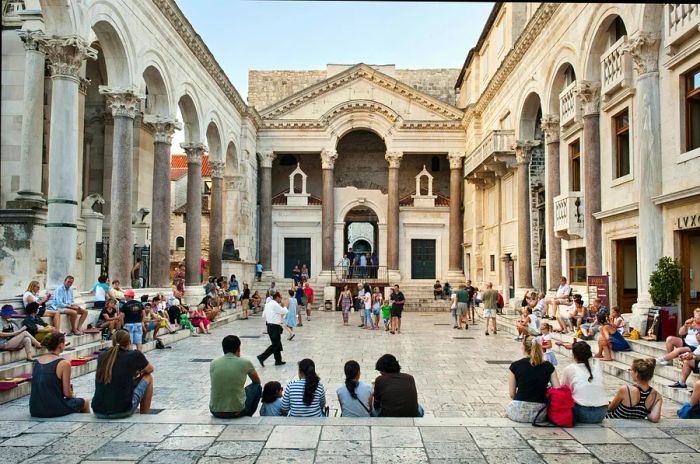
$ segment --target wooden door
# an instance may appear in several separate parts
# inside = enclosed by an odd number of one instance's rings
[[[637,270],[637,247],[635,238],[616,240],[616,283],[617,303],[622,313],[632,312],[632,306],[637,300],[638,294],[637,281],[638,283]]]
[[[436,255],[436,240],[414,239],[411,242],[411,279],[435,279]]]
[[[694,309],[700,307],[700,229],[681,232],[681,260],[683,287],[681,301],[681,316],[683,321],[691,317]]]

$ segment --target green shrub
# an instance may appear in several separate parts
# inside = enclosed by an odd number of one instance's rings
[[[677,301],[682,289],[681,271],[681,267],[678,261],[670,257],[665,256],[660,259],[656,266],[656,270],[652,272],[649,278],[649,291],[652,301],[655,306],[673,306]]]

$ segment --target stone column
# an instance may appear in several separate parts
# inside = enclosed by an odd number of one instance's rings
[[[143,97],[137,94],[131,89],[118,89],[101,86],[99,90],[106,97],[108,110],[110,110],[114,121],[110,207],[109,277],[113,280],[119,280],[125,286],[131,286],[130,272],[134,261],[133,257],[132,208],[134,141],[134,118],[140,109],[140,102]]]
[[[202,155],[207,149],[202,143],[184,143],[180,145],[186,151],[188,164],[186,216],[185,249],[185,263],[186,269],[185,284],[189,287],[201,288],[200,273],[200,264],[202,244],[201,233],[202,203],[202,177],[201,173]]]
[[[83,60],[87,58],[96,59],[97,51],[91,48],[85,40],[78,36],[64,36],[47,39],[45,45],[49,61],[52,78],[51,113],[50,118],[51,124],[49,146],[49,163],[48,214],[47,223],[48,249],[47,260],[48,271],[47,287],[56,288],[70,272],[75,260],[77,241],[78,192],[79,114],[79,92],[80,74]],[[40,100],[35,105],[42,105]]]
[[[260,240],[259,259],[262,264],[265,271],[271,272],[272,212],[272,202],[271,170],[272,164],[275,158],[274,152],[265,152],[260,154],[260,187],[261,191],[260,216]]]
[[[25,45],[25,56],[23,110],[21,133],[20,163],[19,189],[16,195],[16,200],[23,202],[28,206],[41,206],[45,204],[41,191],[42,173],[43,118],[44,80],[45,55],[44,46],[45,37],[42,31],[36,31],[20,30],[18,33]]]
[[[554,198],[560,194],[560,144],[559,140],[560,130],[560,120],[558,116],[546,115],[542,118],[542,126],[546,139],[546,152],[545,156],[546,182],[545,194],[546,230],[547,279],[546,290],[557,290],[562,272],[561,239],[556,236],[554,230]]]
[[[82,210],[81,214],[85,222],[86,228],[86,233],[84,263],[84,281],[89,285],[90,282],[96,282],[99,275],[100,265],[96,264],[96,243],[102,242],[102,228],[104,216],[100,213],[93,210],[94,203],[105,203],[100,195],[95,194],[96,202],[88,199],[82,203]]]
[[[210,275],[221,276],[222,268],[223,236],[223,178],[225,161],[209,161],[212,171],[212,181],[209,232],[209,269]]]
[[[463,219],[461,210],[462,200],[463,172],[462,165],[465,154],[464,152],[449,152],[448,157],[450,164],[450,200],[449,204],[450,210],[449,233],[449,254],[448,277],[450,281],[459,280],[464,280],[464,273],[462,267],[462,259],[463,251],[462,242],[463,238],[462,233],[462,225]]]
[[[532,287],[531,231],[530,208],[529,164],[531,159],[531,151],[533,147],[539,145],[540,141],[528,140],[518,140],[513,147],[516,153],[517,169],[518,197],[517,201],[518,207],[518,279],[517,286],[521,289],[528,289]]]
[[[334,263],[334,164],[338,155],[336,151],[332,149],[323,149],[321,153],[322,175],[322,257],[322,269],[325,271],[332,271]]]
[[[639,222],[638,249],[640,254],[639,283],[639,292],[638,303],[633,311],[636,319],[642,320],[646,318],[647,311],[652,304],[649,294],[648,278],[662,255],[662,242],[663,218],[661,208],[653,202],[653,198],[662,194],[660,132],[660,103],[658,61],[659,41],[658,35],[649,33],[640,33],[628,42],[626,51],[630,53],[637,73],[636,86],[636,95],[638,114],[635,120],[638,156],[634,157],[639,163],[640,184],[639,197]]]
[[[385,158],[389,164],[388,173],[388,203],[387,208],[388,212],[387,229],[387,265],[389,271],[399,271],[399,193],[398,189],[400,164],[403,153],[394,151],[385,153]]]
[[[171,210],[170,161],[172,138],[175,130],[182,127],[180,123],[173,118],[164,118],[156,116],[145,116],[146,123],[151,126],[154,136],[154,157],[152,189],[153,187],[152,199],[150,283],[152,287],[165,288],[170,286],[170,218]]]
[[[600,92],[600,83],[587,81],[580,81],[577,92],[583,104],[583,170],[584,208],[584,235],[586,251],[586,269],[587,275],[600,275],[602,271],[602,251],[601,228],[600,220],[596,219],[593,214],[600,211],[601,207],[600,155],[599,114]]]

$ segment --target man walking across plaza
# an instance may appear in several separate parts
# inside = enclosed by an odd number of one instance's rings
[[[262,393],[261,381],[251,361],[240,357],[240,350],[241,342],[238,336],[229,335],[223,338],[222,345],[224,355],[210,362],[210,381],[211,385],[209,406],[211,414],[218,418],[234,418],[253,415],[257,409]],[[251,382],[245,389],[246,378],[250,378]]]
[[[467,280],[466,288],[467,296],[467,323],[470,318],[473,325],[475,322],[475,311],[474,307],[475,307],[474,297],[476,292],[476,288],[472,286],[471,280]]]
[[[261,354],[256,357],[263,368],[264,362],[270,355],[274,355],[275,365],[281,365],[286,364],[282,359],[281,353],[283,349],[281,338],[283,331],[282,323],[289,310],[281,305],[282,298],[279,292],[276,292],[271,300],[266,303],[263,312],[263,317],[266,321],[267,333],[272,344]]]
[[[400,287],[397,283],[392,290],[391,297],[392,304],[391,313],[391,328],[390,333],[392,334],[396,333],[400,334],[402,313],[405,301],[404,294],[400,291]]]
[[[58,287],[47,304],[47,309],[67,315],[71,325],[72,335],[81,335],[82,326],[88,315],[87,310],[75,304],[72,286],[74,282],[74,277],[70,275],[64,279],[63,284]]]
[[[303,291],[306,297],[306,301],[305,308],[307,317],[307,321],[311,321],[311,310],[314,299],[314,292],[308,281],[304,283]]]
[[[493,334],[497,335],[496,314],[498,299],[498,292],[493,289],[493,284],[489,281],[486,291],[483,293],[482,298],[484,306],[483,316],[485,320],[485,335],[489,335],[489,322],[492,321],[493,327]]]
[[[468,293],[466,284],[460,284],[457,290],[454,294],[456,299],[456,308],[455,312],[457,317],[458,317],[457,328],[461,330],[463,322],[466,331],[469,327],[467,310],[468,312]]]

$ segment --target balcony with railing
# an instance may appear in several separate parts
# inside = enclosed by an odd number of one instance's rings
[[[474,171],[492,156],[496,155],[510,155],[514,156],[514,152],[512,147],[515,142],[515,134],[514,130],[494,130],[489,132],[479,145],[467,156],[464,166],[464,170],[465,177]]]
[[[630,54],[624,52],[624,47],[628,40],[626,35],[618,40],[607,50],[601,55],[601,72],[602,94],[608,97],[621,88],[628,87],[632,80],[632,60]]]
[[[583,237],[583,227],[584,215],[583,196],[582,192],[568,192],[554,198],[554,231],[556,236],[565,239],[574,239]]]
[[[698,29],[700,22],[700,4],[664,4],[664,24],[665,44],[670,47],[672,52],[674,48],[688,36]]]
[[[373,285],[377,284],[387,285],[389,281],[387,266],[365,266],[353,265],[341,266],[334,266],[331,278],[331,285],[350,285],[354,284],[359,285],[366,283]]]
[[[576,93],[577,82],[574,81],[562,90],[559,96],[560,102],[560,124],[563,128],[573,123],[580,120],[581,114],[581,106],[577,92]]]

